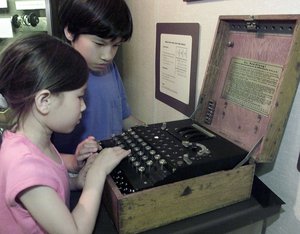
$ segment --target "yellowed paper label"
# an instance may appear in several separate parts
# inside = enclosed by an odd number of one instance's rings
[[[234,57],[231,61],[228,71],[224,88],[222,96],[226,99],[243,107],[251,110],[263,115],[268,116],[270,112],[275,93],[281,76],[282,70],[282,66],[274,64],[270,64],[259,61],[240,58]]]

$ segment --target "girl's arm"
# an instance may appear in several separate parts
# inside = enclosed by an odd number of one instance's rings
[[[31,214],[34,218],[48,233],[69,234],[85,234],[92,233],[94,228],[99,209],[103,189],[106,177],[119,162],[130,153],[130,151],[126,151],[118,147],[103,149],[100,154],[96,156],[92,156],[87,163],[88,170],[86,174],[86,179],[83,188],[82,193],[77,205],[71,213],[66,205],[52,188],[44,186],[37,186],[28,189],[18,196],[24,206]],[[84,173],[77,178],[82,178]],[[91,165],[90,161],[93,161]]]
[[[68,171],[72,173],[77,173],[79,169],[77,160],[74,154],[62,154],[61,152],[61,156]]]
[[[101,147],[97,142],[94,137],[90,136],[89,137],[80,143],[77,147],[75,154],[65,154],[61,153],[64,163],[69,172],[74,173],[76,173],[80,171],[80,170],[84,165],[85,160],[96,152],[102,149],[101,148]]]

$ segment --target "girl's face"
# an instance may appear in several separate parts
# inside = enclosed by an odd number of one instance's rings
[[[54,132],[65,133],[70,133],[80,121],[83,112],[86,108],[85,102],[84,102],[83,98],[86,88],[86,84],[84,86],[76,90],[63,92],[53,98],[53,103],[51,103],[52,109],[52,114],[50,115],[51,121],[48,122],[54,123],[50,127]]]
[[[109,63],[111,63],[116,54],[118,49],[121,44],[121,40],[119,37],[115,40],[103,39],[94,35],[85,34],[81,34],[75,41],[72,41],[72,45],[85,59],[88,65],[89,69],[95,72],[103,72],[106,68]]]

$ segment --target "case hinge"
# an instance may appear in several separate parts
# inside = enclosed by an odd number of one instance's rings
[[[216,101],[212,100],[211,99],[208,103],[207,109],[205,117],[205,123],[209,125],[211,124],[213,117],[216,105]]]

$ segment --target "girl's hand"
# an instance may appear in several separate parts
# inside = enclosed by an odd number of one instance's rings
[[[78,169],[80,169],[84,166],[85,162],[85,160],[94,154],[100,151],[102,148],[92,135],[87,138],[78,145],[76,149],[75,156],[77,161]]]
[[[87,174],[91,168],[96,178],[98,177],[99,173],[104,174],[104,176],[106,176],[118,165],[120,161],[128,155],[130,154],[130,150],[124,150],[120,147],[114,147],[112,148],[106,148],[102,150],[99,154],[94,154],[88,158],[86,163],[83,168],[79,171],[78,176],[73,179],[76,179],[75,186],[76,184],[75,189],[82,189],[84,185],[86,180]]]
[[[131,150],[125,150],[120,147],[113,147],[111,148],[106,148],[101,151],[96,157],[90,169],[95,171],[93,172],[98,173],[104,173],[106,177],[120,162],[123,159],[130,154]]]
[[[96,158],[97,154],[93,154],[93,155],[89,157],[86,161],[85,165],[83,167],[79,172],[77,176],[71,179],[74,179],[73,187],[72,190],[78,190],[82,189],[85,183],[87,173],[92,165],[94,161]]]

